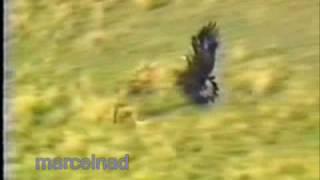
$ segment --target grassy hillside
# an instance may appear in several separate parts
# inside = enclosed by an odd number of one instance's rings
[[[59,1],[30,0],[20,1],[11,1],[10,26],[11,30],[10,49],[10,66],[14,69],[12,99],[12,110],[15,129],[10,135],[15,143],[15,150],[9,163],[14,171],[14,178],[27,180],[46,179],[114,179],[161,180],[166,179],[179,180],[220,180],[224,179],[247,180],[282,180],[286,179],[319,180],[319,0],[298,1],[286,0],[251,1],[221,0],[158,0],[115,0],[111,1],[77,0]],[[175,71],[187,65],[180,57],[190,52],[190,38],[199,28],[211,20],[217,22],[220,29],[221,40],[217,76],[221,91],[218,103],[207,107],[198,107],[187,102],[174,85]],[[112,171],[35,171],[35,157],[78,156],[85,157],[94,154],[103,157],[122,157],[127,152],[130,156],[130,170],[126,172]]]

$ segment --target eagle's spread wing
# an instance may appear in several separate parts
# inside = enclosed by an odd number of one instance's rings
[[[210,74],[214,67],[215,63],[215,58],[216,50],[218,46],[218,31],[216,25],[216,23],[211,23],[211,22],[206,26],[205,26],[199,31],[197,35],[192,37],[192,45],[194,52],[194,57],[193,57],[199,70],[201,70],[202,74],[206,75]]]

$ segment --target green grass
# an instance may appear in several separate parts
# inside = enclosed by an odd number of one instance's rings
[[[315,180],[319,178],[319,0],[298,1],[282,0],[257,1],[213,0],[185,1],[177,0],[158,2],[150,9],[128,0],[103,1],[45,1],[27,0],[11,2],[10,24],[12,33],[10,66],[14,68],[13,120],[16,125],[10,137],[15,144],[14,158],[10,160],[16,179],[136,179],[140,180],[187,179],[215,180],[230,179],[240,180],[261,179],[298,179]],[[186,64],[180,57],[190,52],[190,38],[199,28],[210,20],[217,21],[220,29],[222,47],[219,60],[218,79],[222,92],[218,103],[213,106],[204,108],[188,104],[173,84],[174,70],[183,68]],[[104,157],[130,155],[129,172],[107,171],[35,171],[34,158],[38,156],[89,156],[93,153]],[[113,124],[115,107],[119,107],[118,118],[119,123]],[[157,63],[149,68],[143,68],[140,63],[148,64]],[[140,94],[127,93],[133,89],[138,89]]]

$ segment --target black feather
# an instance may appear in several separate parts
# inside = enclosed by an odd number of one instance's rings
[[[211,23],[201,28],[197,35],[192,36],[191,42],[193,50],[193,54],[186,57],[188,65],[186,70],[179,75],[178,80],[178,84],[182,85],[184,93],[190,98],[193,102],[201,104],[205,104],[209,102],[213,102],[218,95],[218,86],[215,81],[215,76],[210,76],[215,66],[216,55],[216,51],[219,45],[218,38],[218,31],[215,23]],[[208,86],[207,82],[208,83],[212,86]]]

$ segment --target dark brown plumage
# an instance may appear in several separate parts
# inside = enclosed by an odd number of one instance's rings
[[[206,104],[210,102],[214,102],[218,94],[218,86],[215,81],[215,76],[211,75],[212,72],[215,66],[216,55],[216,51],[219,45],[218,40],[218,31],[215,23],[211,23],[201,28],[197,35],[193,36],[191,41],[193,50],[193,54],[186,57],[188,65],[186,69],[178,76],[177,84],[182,86],[183,92],[194,102],[198,104]]]

